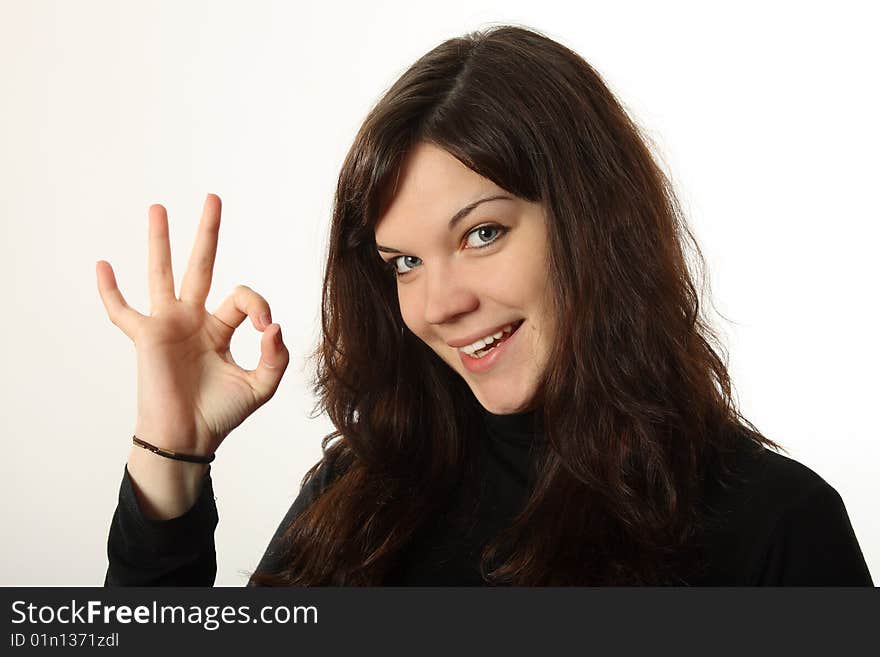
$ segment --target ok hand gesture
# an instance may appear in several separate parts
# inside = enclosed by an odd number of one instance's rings
[[[207,195],[193,249],[177,298],[172,271],[167,214],[163,205],[152,205],[149,210],[149,244],[148,271],[150,315],[144,315],[129,306],[118,288],[111,265],[103,260],[96,264],[98,290],[110,320],[134,342],[137,355],[137,419],[135,435],[159,447],[194,455],[212,455],[227,435],[274,395],[289,362],[289,354],[281,339],[280,325],[272,323],[269,303],[260,295],[244,285],[238,285],[213,314],[206,311],[205,302],[210,289],[220,227],[221,201],[216,195]],[[245,370],[235,363],[230,352],[230,341],[235,330],[248,316],[256,329],[262,332],[260,362],[255,370]],[[167,460],[151,454],[150,459]]]

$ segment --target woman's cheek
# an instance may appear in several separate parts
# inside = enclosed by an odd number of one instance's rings
[[[424,315],[415,305],[418,303],[416,298],[409,291],[403,290],[399,290],[398,296],[401,315],[404,323],[411,332],[422,339],[424,339],[424,324],[419,322],[418,318]]]

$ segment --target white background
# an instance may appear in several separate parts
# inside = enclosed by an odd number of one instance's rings
[[[441,41],[493,23],[517,23],[535,28],[579,52],[598,70],[653,141],[672,174],[709,265],[712,303],[730,322],[712,315],[730,347],[730,369],[745,416],[841,492],[875,581],[880,577],[877,392],[878,115],[876,21],[867,12],[871,3],[540,2],[448,0],[442,2],[57,2],[0,2],[0,268],[3,298],[0,486],[3,534],[0,585],[101,585],[106,567],[106,538],[136,417],[135,346],[108,320],[96,289],[95,261],[109,260],[128,303],[147,314],[146,259],[147,207],[157,201],[168,208],[175,277],[180,284],[206,192],[218,193],[225,204],[209,311],[238,284],[248,284],[268,299],[293,357],[277,395],[224,441],[212,470],[219,512],[217,585],[243,585],[295,495],[303,472],[320,457],[320,438],[332,429],[327,418],[307,419],[313,401],[303,360],[318,338],[319,291],[332,198],[340,164],[363,118],[385,89],[416,59]],[[256,367],[260,336],[247,321],[233,338],[233,355],[244,368]]]

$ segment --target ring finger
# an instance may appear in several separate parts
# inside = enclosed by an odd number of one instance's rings
[[[154,204],[149,208],[148,267],[148,281],[150,300],[150,315],[161,305],[175,299],[167,215],[166,209],[162,205]]]

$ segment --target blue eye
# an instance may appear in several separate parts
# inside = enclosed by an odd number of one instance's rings
[[[477,249],[487,247],[494,243],[510,229],[503,226],[491,224],[486,224],[475,228],[468,233],[465,241],[467,248],[473,248]],[[421,259],[414,256],[402,255],[389,259],[387,263],[388,268],[398,276],[402,276],[410,272],[422,263]]]
[[[405,256],[399,256],[390,260],[389,264],[394,271],[398,274],[404,274],[412,270],[416,266],[422,262],[418,257],[403,255]],[[403,267],[400,266],[402,262]]]
[[[488,224],[476,228],[467,235],[466,244],[471,248],[482,248],[496,241],[504,232],[504,227]]]

